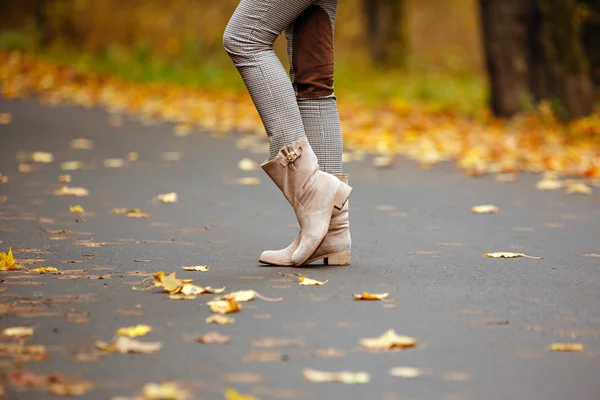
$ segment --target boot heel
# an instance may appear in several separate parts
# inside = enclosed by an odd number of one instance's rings
[[[351,252],[349,251],[344,251],[346,252],[336,253],[331,255],[326,258],[326,264],[328,265],[337,266],[341,266],[350,265],[351,263]]]
[[[348,185],[342,182],[340,182],[340,187],[334,200],[334,207],[338,209],[339,210],[341,210],[344,206],[351,194],[353,189]]]

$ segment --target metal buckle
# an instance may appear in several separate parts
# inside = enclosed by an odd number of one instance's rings
[[[286,159],[287,162],[289,163],[293,163],[298,157],[298,156],[293,150],[291,153],[287,154]]]

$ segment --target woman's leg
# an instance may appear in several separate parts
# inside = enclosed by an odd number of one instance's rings
[[[333,174],[342,174],[342,154],[343,150],[342,133],[334,89],[334,31],[336,16],[337,0],[317,0],[294,20],[286,29],[287,46],[290,68],[290,74],[293,84],[306,135],[318,159],[321,170]]]
[[[280,149],[305,135],[304,128],[293,87],[281,63],[272,48],[276,38],[315,0],[242,0],[235,11],[226,28],[223,40],[224,46],[242,77],[263,122],[270,141],[270,152],[272,158]]]

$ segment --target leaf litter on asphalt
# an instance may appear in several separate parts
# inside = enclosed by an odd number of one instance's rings
[[[542,257],[534,256],[529,256],[523,253],[501,252],[495,252],[491,253],[487,253],[483,255],[487,258],[521,258],[538,259],[542,259]]]
[[[362,293],[357,294],[353,294],[353,298],[356,300],[364,300],[368,301],[379,300],[383,300],[388,297],[389,293],[374,293],[364,292],[361,294]]]
[[[323,383],[332,383],[355,384],[367,384],[370,380],[370,375],[366,372],[362,371],[356,372],[347,371],[335,372],[330,372],[306,368],[303,371],[303,376],[308,382]]]
[[[381,351],[386,351],[394,349],[403,349],[414,348],[418,343],[416,339],[411,337],[398,335],[394,329],[390,329],[377,338],[365,338],[360,340],[360,344],[364,347],[370,350]]]
[[[162,348],[162,342],[144,342],[133,339],[126,336],[117,336],[110,342],[96,341],[96,347],[104,352],[113,353],[154,353]]]
[[[152,327],[147,325],[139,324],[135,326],[123,327],[119,328],[116,332],[116,335],[120,336],[135,337],[140,337],[145,335],[152,331]]]

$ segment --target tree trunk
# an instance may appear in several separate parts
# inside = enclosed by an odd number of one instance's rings
[[[528,23],[532,14],[533,6],[533,0],[481,0],[481,14],[485,55],[491,87],[490,96],[491,108],[495,116],[504,117],[510,117],[522,111],[528,101],[530,80],[528,66],[529,48],[531,44],[531,27]]]
[[[584,0],[583,2],[587,7],[585,14],[585,22],[583,28],[583,42],[590,65],[591,76],[595,86],[595,99],[600,100],[600,0]]]
[[[363,4],[366,20],[367,41],[372,59],[376,65],[385,67],[388,66],[403,66],[406,56],[406,44],[404,32],[404,0],[363,0]]]
[[[480,0],[484,43],[491,88],[490,95],[491,110],[498,117],[510,117],[545,99],[550,100],[558,116],[564,119],[570,119],[589,115],[593,110],[593,85],[590,76],[590,68],[582,38],[580,11],[576,0]],[[594,55],[598,53],[597,46]],[[588,0],[596,2],[600,0]]]
[[[590,66],[583,47],[580,10],[576,0],[541,0],[541,6],[543,22],[542,33],[545,52],[547,57],[550,76],[550,95],[559,102],[558,106],[564,112],[560,115],[564,120],[586,116],[593,112],[593,85],[590,76]]]

